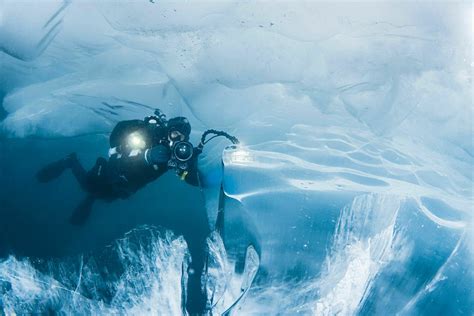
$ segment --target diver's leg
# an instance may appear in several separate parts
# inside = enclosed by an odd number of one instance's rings
[[[64,158],[49,164],[44,167],[37,172],[36,177],[39,182],[48,182],[53,180],[60,176],[66,169],[71,167],[72,162],[75,160],[77,161],[76,153],[72,153]]]
[[[99,157],[96,162],[96,163],[90,171],[86,172],[78,160],[74,159],[71,163],[71,170],[83,189],[89,193],[87,197],[79,204],[70,218],[70,223],[74,225],[83,225],[89,217],[92,211],[93,204],[96,198],[104,198],[99,195],[105,184],[100,180],[103,178],[103,174],[107,161],[103,158]]]
[[[69,167],[70,167],[73,174],[80,185],[84,190],[87,190],[87,173],[86,171],[81,164],[75,154],[71,154],[69,157]]]
[[[75,210],[71,216],[69,220],[71,224],[76,225],[83,225],[90,215],[91,213],[93,204],[95,200],[94,196],[93,196],[89,194],[86,198],[82,200]]]

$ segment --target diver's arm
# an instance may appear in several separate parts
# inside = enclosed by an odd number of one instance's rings
[[[148,165],[153,166],[156,170],[159,168],[167,168],[169,159],[170,161],[171,152],[168,146],[162,145],[158,145],[145,151],[144,155],[144,159]],[[198,166],[197,162],[200,151],[196,149],[194,151],[193,158],[188,162],[189,166],[186,170],[182,170],[178,169],[177,172],[180,179],[185,181],[189,184],[193,186],[198,186],[200,185],[199,181]]]

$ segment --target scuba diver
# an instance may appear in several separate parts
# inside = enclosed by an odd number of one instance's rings
[[[194,186],[199,186],[199,180],[197,166],[197,158],[202,149],[193,147],[189,140],[191,125],[185,117],[177,117],[167,120],[165,115],[157,109],[154,116],[147,117],[143,120],[129,120],[119,122],[112,131],[110,137],[109,160],[102,157],[97,158],[95,165],[88,172],[83,168],[75,153],[48,165],[41,169],[36,175],[39,182],[48,182],[60,176],[65,170],[70,169],[81,187],[87,194],[71,216],[70,223],[78,225],[83,224],[90,215],[94,201],[98,198],[109,202],[118,199],[126,199],[132,195],[147,184],[157,179],[169,169],[175,169],[177,174],[181,179]]]
[[[219,136],[224,136],[235,143],[239,143],[236,138],[220,131],[208,130],[202,136],[200,144],[195,148],[189,141],[191,126],[188,120],[184,117],[177,117],[167,120],[165,116],[160,110],[156,110],[153,116],[149,116],[142,120],[129,120],[119,122],[111,132],[110,139],[109,159],[99,157],[93,167],[88,172],[83,168],[75,153],[69,155],[42,168],[36,175],[37,180],[44,183],[57,178],[69,168],[87,195],[79,204],[70,218],[70,222],[75,225],[83,225],[91,213],[94,201],[98,199],[110,202],[119,199],[126,199],[149,183],[157,179],[167,171],[172,168],[180,178],[193,186],[201,186],[198,169],[197,159],[205,144],[212,139]],[[188,276],[184,306],[190,315],[202,315],[208,310],[206,289],[202,285],[201,277],[205,273],[207,257],[207,250],[206,239],[210,231],[206,214],[192,214],[189,219],[183,219],[176,223],[168,223],[163,218],[164,224],[185,238],[191,257],[191,261],[188,267]],[[215,134],[210,139],[206,140],[208,134]]]

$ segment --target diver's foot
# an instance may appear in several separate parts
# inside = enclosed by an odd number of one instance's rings
[[[55,179],[61,175],[66,169],[71,167],[74,161],[77,161],[77,157],[76,153],[72,153],[65,157],[55,162],[49,164],[44,167],[37,172],[36,177],[38,181],[43,183],[51,181]]]

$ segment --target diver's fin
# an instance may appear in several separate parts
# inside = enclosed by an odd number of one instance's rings
[[[95,198],[91,195],[89,195],[85,198],[84,198],[76,208],[71,216],[69,220],[71,224],[76,225],[83,225],[90,215],[92,210],[93,202],[94,204]]]
[[[68,166],[64,158],[60,160],[47,165],[37,172],[36,177],[39,182],[48,182],[58,177],[66,170]]]

